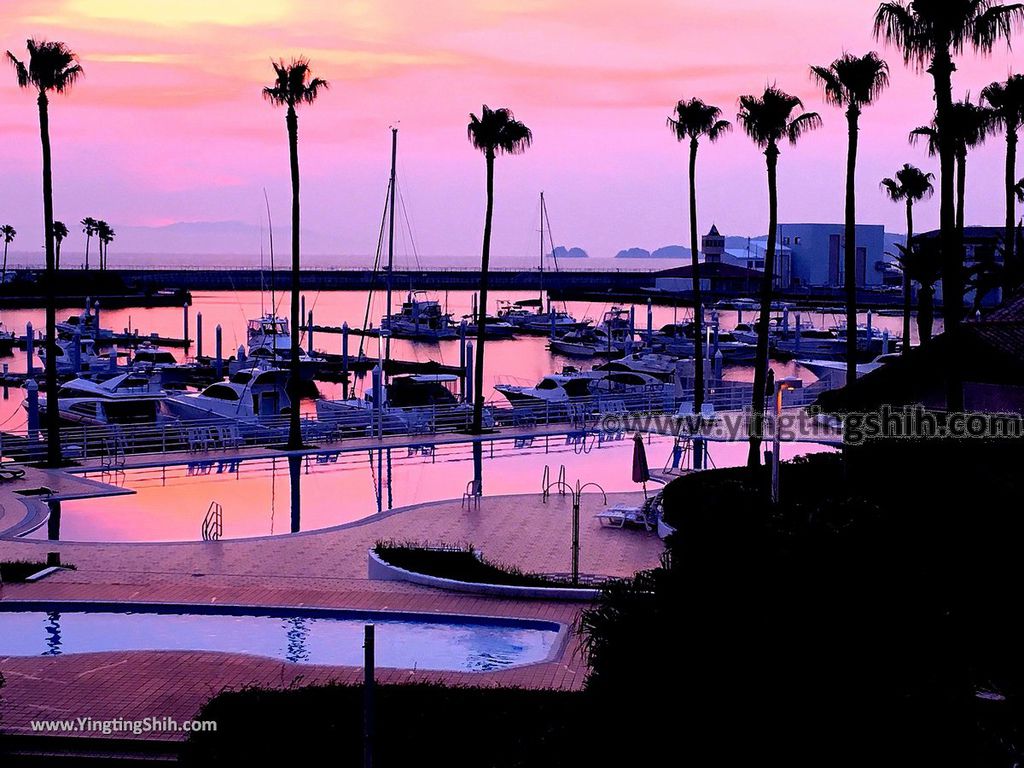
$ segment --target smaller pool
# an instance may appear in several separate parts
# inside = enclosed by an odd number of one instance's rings
[[[275,609],[217,606],[137,604],[91,603],[42,603],[22,602],[0,604],[0,657],[51,656],[80,653],[123,651],[214,651],[267,657],[300,664],[359,666],[363,664],[363,628],[368,622],[375,625],[375,656],[377,667],[453,671],[493,671],[546,661],[556,650],[562,627],[556,623],[521,619],[313,609]]]

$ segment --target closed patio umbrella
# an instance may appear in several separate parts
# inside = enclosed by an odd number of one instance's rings
[[[646,482],[650,480],[650,473],[647,459],[646,452],[641,433],[637,432],[634,436],[634,444],[632,474],[632,481],[643,484],[645,498],[647,497]]]

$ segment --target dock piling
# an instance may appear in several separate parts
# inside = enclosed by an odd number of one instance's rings
[[[648,345],[652,344],[653,332],[653,308],[652,299],[648,297],[647,304],[647,338],[646,340]]]
[[[460,393],[465,402],[466,386],[466,357],[467,349],[466,345],[467,341],[466,337],[467,333],[467,322],[464,318],[460,323],[459,328],[459,367],[462,369],[460,387]]]
[[[466,355],[465,378],[466,383],[465,390],[465,401],[470,403],[473,401],[474,387],[474,381],[473,377],[474,371],[474,357],[473,352],[474,346],[472,341],[468,341],[466,345]]]
[[[185,303],[183,306],[183,336],[186,354],[189,349],[189,304]]]
[[[313,330],[314,320],[314,314],[312,309],[310,309],[307,316],[307,355],[312,356],[314,349],[314,334]]]
[[[27,437],[30,442],[34,442],[38,440],[40,421],[38,398],[39,385],[34,379],[29,378],[26,384],[27,422]]]
[[[100,327],[100,303],[98,299],[93,304],[93,309],[94,327],[98,334]]]
[[[196,354],[197,358],[201,358],[203,354],[203,317],[201,312],[197,312],[196,321]]]
[[[343,322],[342,327],[342,363],[343,385],[343,399],[347,400],[349,396],[349,327],[347,322]]]
[[[26,322],[26,376],[30,378],[34,375],[34,330],[31,322]]]
[[[223,377],[223,366],[222,343],[222,328],[220,324],[217,324],[215,331],[215,369],[217,378],[219,379]]]

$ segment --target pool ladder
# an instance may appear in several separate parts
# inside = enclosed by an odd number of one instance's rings
[[[222,537],[223,529],[223,514],[221,505],[215,501],[211,501],[202,525],[202,537],[204,541],[217,541]]]
[[[550,465],[545,465],[542,476],[542,500],[546,502],[550,495],[550,491],[552,487],[557,487],[559,495],[565,496],[567,487],[566,478],[566,469],[563,463],[559,468],[557,479],[553,484],[550,480],[551,470]]]

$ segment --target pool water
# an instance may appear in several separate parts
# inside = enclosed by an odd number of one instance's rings
[[[222,505],[224,538],[242,538],[312,530],[353,522],[408,505],[461,497],[473,475],[473,448],[468,444],[425,446],[415,449],[373,450],[303,458],[290,468],[288,458],[227,462],[211,457],[187,466],[162,467],[115,473],[92,473],[88,476],[135,490],[133,495],[63,502],[60,537],[63,541],[188,541],[200,538],[201,523],[212,500]],[[549,465],[552,481],[564,465],[567,481],[599,482],[608,493],[640,490],[631,479],[633,440],[600,440],[592,435],[583,441],[560,436],[527,441],[495,440],[482,448],[481,475],[485,495],[540,493],[544,467]],[[713,466],[737,466],[746,460],[747,443],[713,443],[710,449]],[[672,438],[651,436],[646,446],[652,472],[664,468],[672,451]],[[821,445],[785,444],[783,458],[823,449]],[[292,503],[293,475],[300,495],[297,515]],[[45,526],[32,535],[46,537]]]
[[[59,538],[64,541],[193,541],[201,538],[201,525],[212,500],[223,508],[223,538],[232,539],[314,530],[362,520],[402,506],[461,497],[474,474],[473,448],[467,443],[403,449],[361,451],[300,459],[294,474],[287,458],[219,462],[214,454],[191,465],[88,474],[91,478],[131,488],[135,494],[63,502]],[[567,482],[599,482],[608,493],[641,490],[631,479],[633,439],[604,440],[592,435],[583,440],[561,437],[537,438],[532,441],[498,440],[484,444],[481,453],[481,475],[484,495],[540,494],[545,465],[553,482],[564,464]],[[746,462],[747,443],[711,443],[709,448],[713,467],[736,466]],[[651,435],[645,446],[652,473],[664,469],[672,452],[673,438]],[[783,446],[782,458],[823,450],[819,445],[788,443]],[[293,473],[300,499],[297,515],[292,505]],[[48,536],[45,525],[31,534],[35,539]]]
[[[78,606],[56,605],[28,611],[16,606],[0,607],[0,657],[53,656],[81,653],[120,651],[204,651],[239,653],[301,664],[362,666],[365,623],[375,624],[375,658],[377,667],[430,670],[491,671],[546,661],[558,643],[560,626],[549,622],[404,615],[354,614],[341,611],[270,612],[263,614],[222,611],[187,612],[188,606],[125,611],[114,606],[85,610]]]

